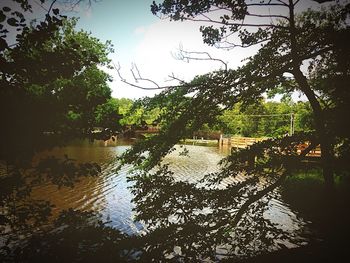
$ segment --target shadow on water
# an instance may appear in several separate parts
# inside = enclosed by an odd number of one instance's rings
[[[122,242],[123,251],[131,251],[131,258],[137,258],[137,252],[132,249],[138,250],[141,246],[137,237],[147,232],[148,225],[135,221],[133,209],[136,205],[132,203],[133,195],[130,189],[133,183],[127,180],[129,167],[124,167],[116,173],[117,163],[115,157],[118,156],[130,147],[130,142],[110,142],[110,144],[95,141],[94,143],[86,141],[82,142],[75,142],[66,147],[56,148],[49,152],[42,153],[40,157],[52,155],[59,157],[66,155],[80,162],[98,162],[102,168],[102,176],[82,178],[73,188],[58,187],[50,183],[46,183],[35,188],[32,193],[33,197],[39,197],[54,203],[53,216],[62,223],[68,216],[62,218],[60,212],[77,210],[95,212],[100,215],[100,219],[87,223],[83,219],[79,220],[87,225],[88,232],[93,233],[93,237],[106,242],[100,234],[96,233],[97,229],[102,229],[102,233],[106,232],[105,236],[114,235],[114,239],[119,241],[124,239],[124,234],[130,235],[131,239]],[[175,180],[193,183],[198,182],[206,174],[218,171],[218,162],[229,153],[230,148],[207,147],[186,145],[190,157],[179,155],[181,149],[177,145],[177,150],[166,157],[164,162],[168,164],[174,175]],[[286,240],[277,240],[279,244],[286,248],[294,248],[301,244],[306,244],[305,240],[299,235],[308,230],[307,224],[295,211],[295,207],[291,206],[283,200],[280,191],[274,191],[273,198],[268,201],[266,210],[263,214],[264,218],[279,228],[287,231],[299,244]],[[239,181],[245,181],[244,177],[239,176],[223,182],[223,187]],[[78,215],[79,218],[88,217],[89,214]],[[56,230],[62,228],[62,224],[56,224]],[[225,260],[224,254],[216,259]],[[219,253],[226,250],[218,248]],[[106,258],[100,262],[109,262]],[[85,234],[79,233],[77,237]],[[57,235],[52,235],[55,240]],[[119,251],[119,256],[124,253]]]

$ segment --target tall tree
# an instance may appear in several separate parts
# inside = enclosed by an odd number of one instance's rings
[[[176,20],[190,20],[209,24],[201,27],[204,43],[228,47],[261,45],[259,51],[247,60],[246,64],[238,69],[214,72],[194,78],[191,82],[168,88],[154,98],[143,100],[145,109],[160,108],[162,129],[158,135],[137,144],[123,156],[123,163],[132,163],[140,168],[140,172],[133,177],[137,185],[134,189],[138,219],[149,223],[149,232],[145,238],[150,257],[165,257],[174,252],[174,247],[179,246],[182,250],[176,256],[190,260],[209,257],[215,259],[217,246],[231,245],[230,253],[249,252],[254,254],[257,248],[267,249],[273,245],[273,239],[289,236],[276,229],[263,217],[265,197],[271,197],[275,188],[297,169],[303,166],[301,162],[310,150],[321,144],[323,174],[327,188],[332,190],[334,182],[332,163],[340,161],[340,155],[333,157],[334,146],[345,149],[349,139],[342,129],[336,129],[334,124],[345,122],[334,113],[349,108],[347,81],[349,74],[349,48],[339,40],[349,38],[349,5],[338,3],[315,10],[306,10],[296,14],[300,1],[286,1],[175,1],[169,0],[151,7],[154,14]],[[298,133],[292,136],[257,143],[248,149],[235,151],[221,163],[221,171],[205,175],[200,185],[175,180],[169,167],[162,162],[164,156],[174,150],[173,146],[180,140],[207,124],[214,124],[223,110],[232,108],[237,102],[247,107],[257,101],[267,92],[281,91],[285,92],[302,91],[307,97],[312,108],[316,133]],[[300,155],[296,150],[297,145],[306,141],[312,142]],[[226,183],[229,179],[245,174],[246,181]],[[238,34],[241,43],[234,43],[227,37]],[[348,168],[343,166],[342,171],[346,173]],[[220,187],[224,181],[226,186]]]
[[[259,44],[263,44],[258,53],[249,60],[247,64],[237,71],[239,75],[232,78],[231,88],[243,87],[257,96],[263,93],[283,85],[292,90],[299,89],[307,96],[314,113],[316,130],[321,142],[324,177],[327,185],[331,188],[334,182],[331,164],[332,156],[332,144],[327,127],[327,118],[325,114],[325,107],[317,97],[319,92],[326,95],[332,88],[321,90],[320,86],[315,86],[311,81],[316,67],[322,67],[326,70],[330,70],[331,63],[327,64],[324,61],[331,57],[337,66],[337,71],[339,75],[338,84],[344,86],[348,74],[349,66],[342,62],[349,53],[339,39],[346,39],[349,35],[349,29],[346,20],[348,16],[349,5],[337,4],[331,7],[322,7],[317,11],[310,11],[299,15],[295,13],[299,6],[303,8],[299,1],[166,1],[160,4],[153,3],[152,12],[160,16],[166,16],[173,20],[186,20],[197,21],[210,24],[201,26],[204,42],[210,45],[224,45],[228,48],[238,46],[246,47]],[[237,44],[230,42],[228,37],[237,33],[241,41]],[[302,65],[309,64],[309,71],[302,70]],[[287,85],[286,81],[295,82]],[[339,54],[345,56],[340,59]]]
[[[70,158],[57,159],[52,157],[33,163],[32,158],[36,152],[64,143],[73,138],[87,137],[95,126],[102,123],[99,112],[110,99],[111,91],[107,83],[110,78],[108,74],[101,70],[99,66],[108,66],[109,60],[107,56],[112,50],[110,43],[102,43],[87,32],[75,30],[76,20],[61,16],[58,9],[53,8],[56,1],[50,2],[50,8],[42,20],[30,23],[26,21],[27,12],[31,11],[30,1],[15,0],[1,7],[0,16],[0,68],[0,135],[1,139],[0,146],[0,222],[1,236],[0,261],[29,260],[39,239],[50,238],[42,227],[51,214],[52,205],[44,200],[33,199],[30,194],[33,187],[47,180],[59,186],[72,186],[82,176],[97,176],[100,170],[98,164],[88,163],[76,163]],[[98,229],[115,236],[115,241],[122,237],[119,233],[104,227],[101,221],[84,223],[89,213],[76,214],[72,211],[61,216],[70,223],[73,231],[83,232],[81,240],[76,240],[76,255],[81,258],[81,251],[78,250],[79,244],[84,243],[84,237],[89,239],[83,229],[87,227],[91,230]],[[17,249],[22,236],[29,237],[26,249]],[[46,240],[41,243],[50,257],[51,253]],[[120,116],[113,115],[116,125]],[[57,242],[58,247],[67,245]],[[63,238],[65,244],[69,238]],[[28,242],[33,237],[33,243]]]

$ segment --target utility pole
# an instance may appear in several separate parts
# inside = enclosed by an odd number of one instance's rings
[[[293,111],[290,115],[290,135],[291,137],[294,133],[294,115]]]

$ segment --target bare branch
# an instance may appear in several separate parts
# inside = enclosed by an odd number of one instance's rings
[[[157,88],[161,88],[156,82],[150,79],[144,78],[141,77],[140,72],[136,64],[134,63],[132,63],[132,66],[131,71],[134,78],[135,82],[142,81],[146,81],[150,82],[156,86]],[[135,75],[134,70],[136,70],[137,76]]]
[[[298,0],[292,5],[295,6],[296,6],[300,0]]]
[[[98,3],[103,1],[101,0],[88,0],[88,5],[87,3],[88,8],[91,8],[92,4],[92,2]],[[72,6],[72,10],[74,10],[74,8],[82,2],[86,0],[78,0],[74,6]]]
[[[83,2],[87,2],[87,8],[91,8],[92,4],[92,2],[101,2],[101,0],[68,0],[64,1],[60,1],[60,3],[66,5],[70,10],[68,11],[73,12],[75,8]]]
[[[265,42],[269,40],[271,40],[271,38],[267,38],[265,39],[264,39],[254,43],[248,45],[236,44],[232,42],[225,40],[226,41],[222,41],[216,44],[215,47],[221,49],[225,49],[230,50],[237,47],[244,48],[248,48]]]
[[[126,84],[133,87],[144,90],[161,90],[179,87],[181,85],[165,86],[161,86],[159,85],[154,81],[150,79],[140,77],[140,73],[136,65],[133,62],[131,72],[133,76],[136,83],[137,83],[140,81],[149,82],[156,87],[146,87],[139,85],[133,83],[128,81],[124,78],[122,76],[120,70],[122,69],[118,61],[118,66],[116,66],[113,62],[113,66],[117,73],[121,81]],[[137,76],[135,73],[136,70]]]
[[[49,15],[54,5],[57,1],[58,0],[53,0],[49,7],[49,9],[47,11],[47,15]]]
[[[289,7],[289,5],[281,0],[276,0],[279,2],[283,5],[287,7]]]
[[[176,80],[177,81],[182,85],[189,85],[188,83],[183,80],[178,78],[179,77],[175,77],[174,73],[173,73],[167,77],[171,78],[167,81],[172,81]]]
[[[250,27],[267,27],[284,29],[288,29],[288,27],[287,26],[268,24],[258,24],[240,23],[233,23],[235,22],[229,23],[229,22],[224,25],[231,26]],[[220,21],[214,20],[206,16],[203,16],[207,19],[186,18],[183,19],[185,20],[197,22],[211,23],[223,25],[222,21]]]
[[[289,17],[281,15],[264,14],[258,14],[248,13],[250,14],[246,14],[246,16],[256,17],[265,18],[280,18],[285,19],[289,21]]]
[[[266,7],[273,6],[278,6],[287,7],[290,5],[286,5],[288,4],[281,2],[283,1],[279,1],[280,3],[281,4],[277,3],[258,3],[246,4],[246,6],[268,6]]]
[[[216,58],[214,58],[207,52],[187,51],[183,49],[182,45],[179,46],[179,51],[177,54],[173,54],[173,58],[174,57],[177,59],[182,60],[188,62],[191,60],[213,61],[217,61],[223,64],[225,68],[225,71],[227,71],[228,67],[227,63],[220,59]]]

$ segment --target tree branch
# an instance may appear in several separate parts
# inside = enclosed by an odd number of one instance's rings
[[[217,58],[214,58],[207,52],[187,51],[183,49],[182,45],[179,46],[179,51],[177,54],[173,54],[173,58],[174,57],[179,60],[182,60],[188,62],[191,60],[213,61],[217,61],[223,64],[225,68],[225,70],[226,72],[228,68],[228,64],[222,60]],[[193,55],[194,55],[196,56],[192,56]]]
[[[228,223],[232,227],[236,227],[239,222],[244,214],[247,210],[250,205],[256,202],[262,198],[262,197],[271,192],[283,183],[287,177],[288,173],[288,172],[281,167],[278,169],[281,171],[281,175],[279,177],[276,181],[254,195],[250,196],[246,202],[239,208],[232,222],[228,222],[228,220],[224,220],[220,225],[215,225],[212,230],[216,229]],[[311,144],[301,152],[298,156],[299,161],[318,145],[318,141],[311,141]]]
[[[248,16],[254,17],[267,18],[280,18],[285,19],[289,21],[289,17],[281,15],[274,15],[268,14],[270,15],[260,14],[255,14],[249,13],[245,15]]]
[[[49,15],[54,5],[57,1],[58,0],[53,0],[49,7],[47,11],[47,15]]]
[[[40,3],[36,0],[34,0],[34,3],[38,6],[42,8],[45,12],[48,12],[48,10],[44,5]]]
[[[235,228],[250,205],[261,199],[262,197],[271,192],[279,186],[284,182],[287,176],[287,172],[283,171],[279,178],[272,184],[260,191],[256,194],[252,196],[240,207],[233,220],[229,225]]]
[[[284,29],[288,29],[288,27],[287,26],[268,24],[258,24],[240,23],[228,23],[224,24],[227,26],[231,26],[250,27],[267,27]],[[208,17],[207,18],[207,19],[186,18],[183,19],[185,20],[197,22],[211,23],[223,25],[222,21],[220,21],[214,20]]]
[[[128,81],[124,78],[122,76],[120,71],[121,69],[119,62],[117,67],[113,62],[113,66],[117,73],[121,81],[126,84],[139,89],[146,90],[161,90],[179,87],[180,86],[161,86],[159,85],[154,81],[150,79],[142,78],[136,65],[133,62],[132,66],[131,70],[130,70],[133,76],[136,83],[139,81],[143,81],[152,83],[156,87],[146,87],[139,85],[133,83]],[[136,75],[134,71],[136,71],[137,75]]]
[[[278,1],[282,3],[281,4],[275,3],[258,3],[246,4],[247,7],[252,6],[277,6],[288,7],[288,5],[280,1]]]
[[[248,48],[265,42],[271,40],[271,38],[267,38],[248,45],[236,44],[227,40],[219,42],[219,43],[215,45],[215,47],[221,49],[225,49],[230,50],[237,47],[242,48]],[[225,44],[228,46],[221,46],[221,44]]]

